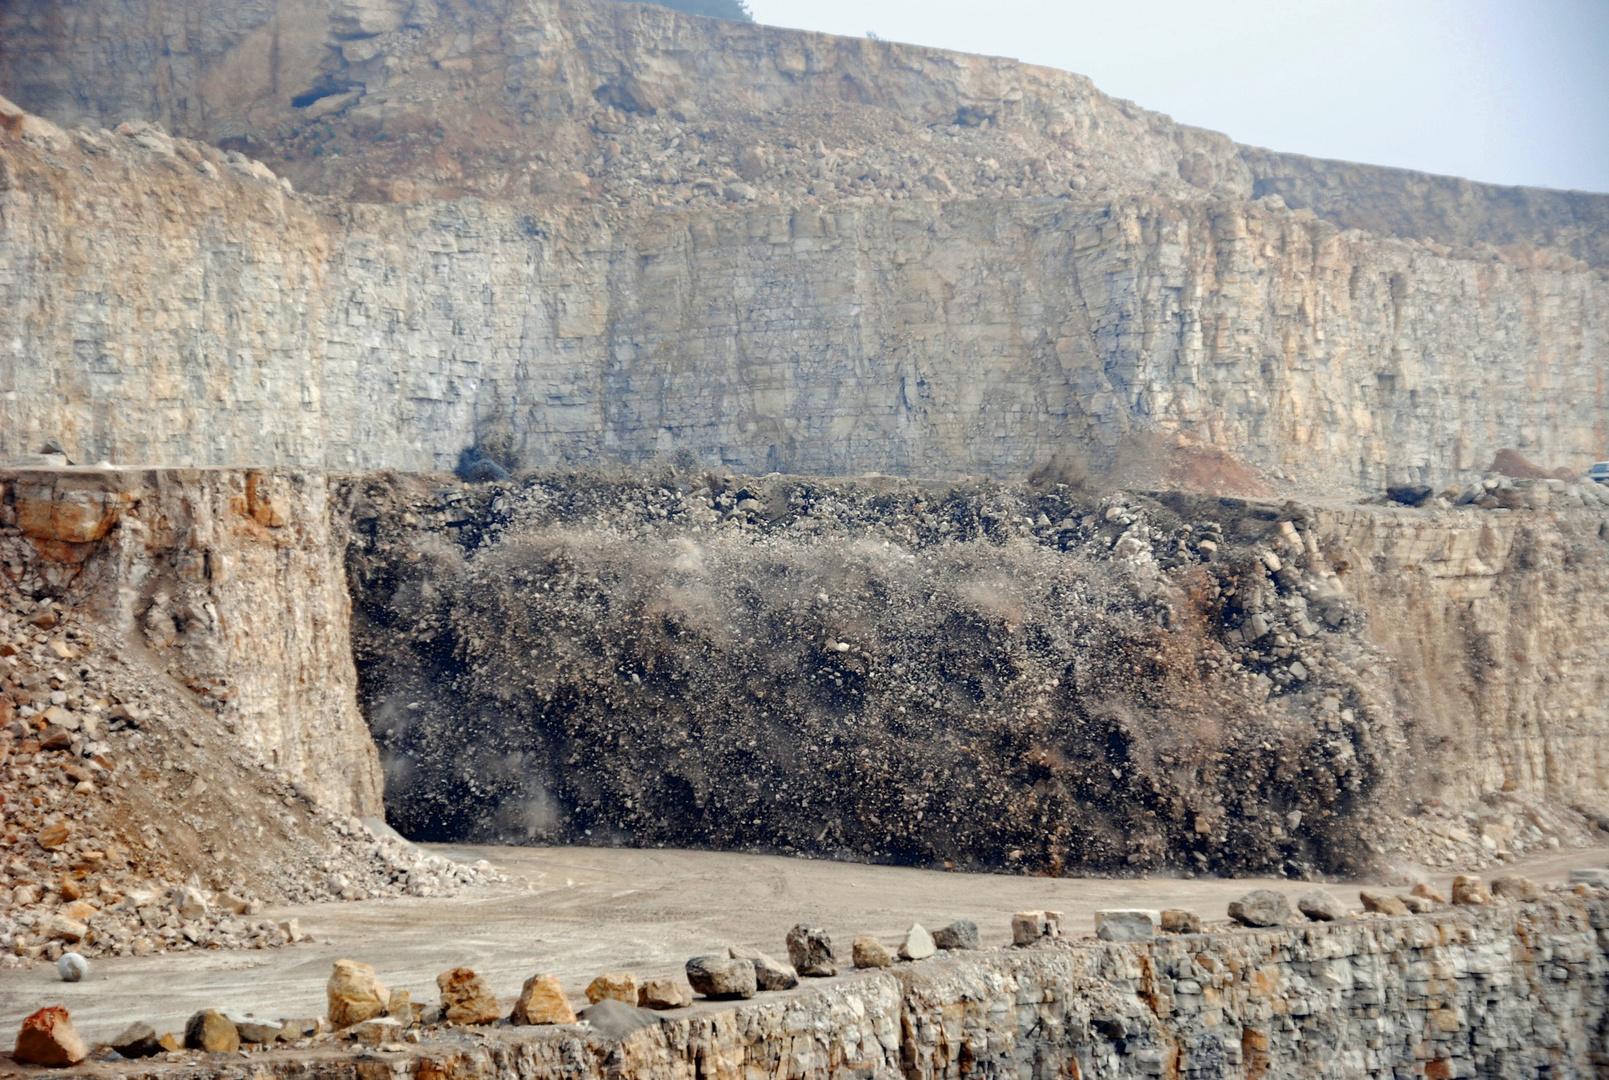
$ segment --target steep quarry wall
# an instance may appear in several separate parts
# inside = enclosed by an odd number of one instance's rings
[[[1133,440],[1177,440],[1241,456],[1273,480],[1368,486],[1471,474],[1505,447],[1577,470],[1606,453],[1604,196],[1507,189],[1253,151],[1101,94],[1083,78],[1005,60],[688,17],[654,6],[591,2],[114,4],[14,2],[0,13],[0,91],[61,122],[155,121],[186,139],[135,124],[121,136],[53,133],[13,115],[0,139],[0,381],[5,455],[61,439],[80,460],[429,470],[452,465],[471,443],[510,466],[682,459],[750,471],[1019,476],[1061,454],[1114,458]],[[317,198],[290,195],[242,149]]]
[[[0,335],[11,344],[0,357],[0,454],[17,455],[57,438],[79,460],[440,469],[476,442],[511,464],[688,461],[765,472],[1023,475],[1061,453],[1109,454],[1141,434],[1235,453],[1274,474],[1312,483],[1368,485],[1476,472],[1503,446],[1578,467],[1601,456],[1606,430],[1604,276],[1564,257],[1480,258],[1339,229],[1306,213],[1241,202],[1010,200],[731,209],[558,209],[471,200],[384,207],[307,202],[216,152],[183,141],[87,134],[0,138]]]
[[[1590,487],[1544,508],[1440,511],[1084,491],[1078,487],[665,473],[632,479],[547,475],[504,486],[391,476],[342,481],[361,693],[386,765],[388,812],[404,831],[430,837],[755,848],[869,860],[998,869],[1186,869],[1347,872],[1368,863],[1504,859],[1572,834],[1526,800],[1605,806],[1609,730],[1596,661],[1609,643],[1593,599],[1609,574],[1603,502]],[[1532,507],[1553,497],[1538,483]]]
[[[321,474],[289,471],[97,470],[51,469],[0,473],[7,525],[15,525],[32,551],[19,548],[6,570],[33,594],[66,596],[107,629],[121,650],[166,673],[245,747],[327,809],[345,815],[378,814],[382,791],[377,756],[357,704],[348,628],[351,615],[340,551],[332,538],[325,481]]]

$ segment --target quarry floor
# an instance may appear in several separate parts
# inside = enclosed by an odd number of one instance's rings
[[[47,1003],[68,1005],[80,1033],[92,1041],[110,1039],[132,1020],[144,1019],[161,1031],[181,1029],[187,1017],[205,1006],[263,1019],[318,1016],[325,1008],[324,986],[334,959],[349,957],[373,964],[389,987],[410,990],[415,1001],[436,1001],[435,975],[454,966],[466,965],[485,975],[507,1007],[526,978],[538,971],[559,974],[574,999],[599,972],[627,970],[646,976],[677,973],[688,956],[746,943],[785,958],[784,934],[797,921],[824,926],[846,954],[852,937],[869,932],[895,945],[913,920],[932,929],[960,916],[974,919],[987,946],[1007,943],[1012,912],[1038,908],[1062,910],[1067,934],[1092,934],[1095,910],[1116,907],[1191,907],[1209,921],[1225,919],[1227,902],[1258,886],[1280,889],[1293,898],[1310,885],[1284,880],[1047,878],[982,875],[702,851],[587,848],[434,847],[457,860],[486,858],[512,880],[449,898],[405,898],[269,909],[262,917],[297,917],[316,942],[272,950],[200,952],[95,960],[85,982],[66,985],[50,965],[0,972],[0,1031],[7,1039],[25,1015]],[[1507,867],[1543,883],[1565,880],[1570,869],[1609,864],[1609,851],[1598,848],[1568,849]],[[1355,908],[1360,883],[1324,885]],[[1429,879],[1446,893],[1451,873]]]

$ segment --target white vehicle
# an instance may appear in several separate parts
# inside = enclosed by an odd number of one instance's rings
[[[1587,475],[1588,479],[1601,484],[1609,484],[1609,461],[1604,461],[1593,464],[1589,469]]]

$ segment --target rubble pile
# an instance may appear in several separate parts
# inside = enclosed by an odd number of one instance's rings
[[[272,923],[259,917],[264,903],[363,898],[387,894],[439,895],[494,877],[487,867],[459,865],[326,809],[260,759],[209,706],[202,694],[152,665],[137,640],[123,639],[83,609],[75,565],[41,560],[36,546],[7,525],[0,528],[0,805],[0,967],[55,960],[69,950],[85,955],[144,955],[165,950],[272,947],[305,939],[295,919]]]
[[[1415,763],[1357,607],[1298,506],[1167,493],[1093,492],[1074,484],[921,483],[888,479],[829,480],[667,472],[647,477],[533,476],[516,483],[463,484],[396,477],[356,477],[345,484],[355,644],[362,694],[388,773],[388,814],[413,836],[452,839],[718,847],[990,870],[1332,873],[1411,858],[1426,831],[1408,821]],[[1590,825],[1579,813],[1551,806],[1523,843],[1591,843]]]

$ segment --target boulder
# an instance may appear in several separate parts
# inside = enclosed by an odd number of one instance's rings
[[[557,976],[549,974],[537,974],[528,979],[524,984],[513,1010],[512,1019],[515,1024],[530,1025],[561,1024],[574,1024],[578,1019],[568,1000]]]
[[[580,1011],[579,1018],[589,1023],[597,1033],[609,1039],[620,1040],[643,1028],[656,1026],[660,1020],[654,1013],[611,998],[606,998]]]
[[[1456,905],[1477,906],[1490,904],[1490,897],[1480,877],[1471,875],[1459,875],[1454,878],[1452,889],[1452,903]]]
[[[829,936],[824,929],[808,927],[799,923],[787,933],[786,941],[791,963],[799,976],[814,977],[831,977],[837,974],[836,958]]]
[[[1428,914],[1434,910],[1435,906],[1429,899],[1411,894],[1396,897],[1411,914]]]
[[[933,955],[937,948],[930,933],[920,923],[913,923],[907,932],[898,952],[901,958],[910,961],[924,959]]]
[[[749,960],[755,967],[757,986],[761,991],[779,991],[791,989],[799,985],[798,975],[792,965],[783,963],[756,949],[740,946],[730,946],[728,952],[730,957]]]
[[[753,963],[746,959],[717,955],[695,956],[686,962],[687,979],[693,990],[706,997],[718,999],[751,998],[757,991],[757,982]]]
[[[87,960],[80,954],[76,952],[66,952],[57,960],[57,968],[59,976],[65,982],[78,982],[83,980],[88,971],[89,966]]]
[[[207,1009],[192,1015],[186,1025],[184,1033],[184,1045],[186,1049],[220,1053],[233,1053],[239,1049],[241,1040],[235,1024],[217,1010]]]
[[[1409,910],[1399,897],[1380,890],[1364,889],[1359,892],[1359,898],[1365,911],[1393,916],[1408,915]]]
[[[146,1022],[133,1022],[109,1043],[112,1049],[125,1058],[132,1059],[150,1057],[162,1052],[163,1049],[153,1028]]]
[[[639,988],[637,1004],[640,1008],[659,1010],[669,1010],[690,1006],[693,1000],[691,987],[685,982],[666,977],[646,979]]]
[[[441,1008],[445,1022],[461,1025],[477,1025],[493,1023],[500,1018],[500,1008],[497,999],[483,979],[471,969],[458,967],[438,975],[437,984],[441,994]]]
[[[1257,928],[1283,925],[1290,919],[1290,912],[1285,894],[1274,890],[1257,889],[1230,903],[1228,913],[1231,919],[1245,926]]]
[[[598,975],[586,988],[585,993],[590,1003],[594,1004],[606,998],[611,998],[635,1005],[638,999],[638,980],[634,974],[627,972],[617,972]]]
[[[237,1021],[235,1025],[241,1042],[254,1045],[271,1044],[278,1042],[284,1025],[278,1023],[266,1023],[250,1021]]]
[[[1544,895],[1542,888],[1531,880],[1521,875],[1513,874],[1505,874],[1494,878],[1490,885],[1490,892],[1493,897],[1511,901],[1524,902],[1534,902],[1542,899]]]
[[[67,1009],[61,1006],[47,1006],[26,1017],[20,1028],[12,1056],[17,1063],[53,1067],[63,1067],[77,1064],[88,1056],[90,1048],[76,1033]]]
[[[1044,939],[1055,939],[1060,937],[1060,928],[1061,912],[1044,910],[1029,910],[1015,913],[1012,918],[1013,945],[1026,946]]]
[[[348,959],[340,959],[335,962],[327,987],[328,1015],[332,1027],[339,1029],[382,1015],[389,1004],[390,992],[378,979],[373,966]]]
[[[1411,895],[1421,898],[1433,904],[1445,905],[1448,901],[1446,897],[1431,885],[1424,883],[1414,884],[1410,891]]]
[[[895,958],[891,950],[874,936],[857,936],[852,943],[852,959],[854,967],[861,969],[891,967]]]
[[[1201,918],[1198,913],[1185,909],[1163,909],[1160,914],[1160,926],[1163,931],[1175,934],[1193,934],[1201,932]]]
[[[936,948],[946,950],[976,950],[981,946],[977,925],[969,919],[959,919],[937,930],[932,934]]]
[[[395,1017],[377,1017],[354,1025],[345,1032],[347,1036],[362,1044],[377,1046],[388,1043],[395,1043],[402,1039],[404,1025]]]
[[[1159,912],[1143,909],[1109,909],[1097,911],[1095,917],[1096,935],[1101,940],[1119,942],[1149,940],[1154,937],[1157,923],[1160,919]]]

